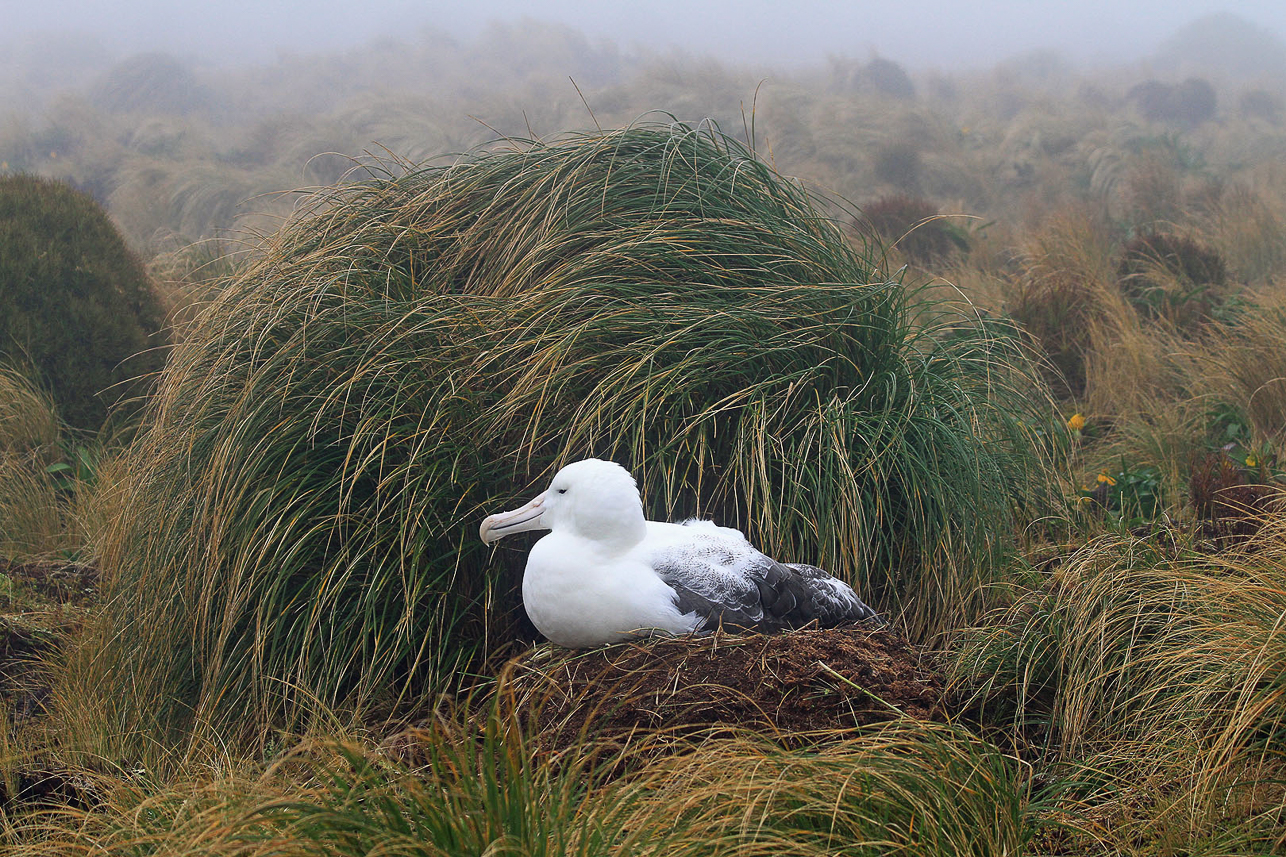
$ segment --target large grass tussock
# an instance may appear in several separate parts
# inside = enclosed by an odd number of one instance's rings
[[[527,495],[565,461],[589,455],[614,458],[638,474],[653,517],[711,515],[784,558],[826,565],[917,635],[967,619],[1014,509],[1039,482],[1029,428],[1044,416],[1028,382],[983,330],[962,317],[948,330],[920,325],[907,289],[878,275],[808,194],[719,133],[675,124],[523,144],[330,192],[283,230],[192,327],[161,380],[149,428],[132,452],[124,515],[103,545],[113,599],[73,670],[74,684],[97,687],[95,708],[80,729],[261,725],[315,702],[358,707],[462,684],[522,629],[515,591],[523,554],[506,548],[495,556],[476,539],[481,516]]]

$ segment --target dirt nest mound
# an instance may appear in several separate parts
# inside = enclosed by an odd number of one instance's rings
[[[510,685],[515,703],[531,717],[538,732],[560,747],[575,743],[583,734],[612,739],[638,732],[666,731],[681,734],[724,727],[762,731],[784,739],[804,738],[807,733],[834,733],[896,718],[942,719],[945,682],[926,654],[889,630],[860,626],[840,629],[806,630],[774,635],[747,634],[655,639],[581,652],[541,646],[511,663]]]

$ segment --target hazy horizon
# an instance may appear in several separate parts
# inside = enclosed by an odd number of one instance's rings
[[[1167,36],[1202,16],[1228,11],[1280,38],[1286,35],[1286,4],[1266,2],[1229,4],[1227,0],[1111,3],[1104,0],[1034,4],[1012,0],[984,0],[965,6],[929,0],[911,0],[898,6],[799,0],[788,10],[767,0],[745,0],[739,3],[656,0],[650,3],[594,4],[571,0],[488,0],[463,6],[398,0],[376,0],[356,18],[348,5],[329,2],[229,0],[223,4],[194,7],[155,0],[123,0],[109,7],[84,0],[50,0],[40,5],[24,4],[7,16],[7,33],[0,42],[18,50],[53,35],[100,48],[107,57],[162,50],[190,60],[222,65],[269,62],[284,53],[305,54],[358,48],[384,36],[411,38],[427,27],[464,39],[477,38],[493,22],[512,24],[524,19],[568,25],[594,41],[608,41],[627,53],[679,51],[737,64],[787,67],[821,64],[829,55],[864,59],[877,54],[914,70],[963,70],[988,66],[1032,51],[1055,50],[1077,66],[1131,63],[1147,57]]]

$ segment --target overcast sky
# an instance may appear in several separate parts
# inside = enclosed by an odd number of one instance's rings
[[[0,0],[0,43],[18,40],[26,33],[73,30],[98,34],[112,51],[166,50],[182,56],[235,62],[271,60],[279,50],[304,53],[359,45],[379,35],[411,35],[429,25],[467,37],[475,35],[491,20],[516,21],[525,16],[570,24],[590,36],[607,38],[626,50],[636,45],[658,50],[675,47],[728,60],[777,65],[817,62],[832,54],[865,59],[874,52],[917,69],[981,66],[1036,48],[1056,48],[1078,63],[1129,61],[1146,55],[1177,28],[1204,14],[1229,10],[1280,35],[1286,35],[1286,0],[965,0],[851,0],[648,0],[641,2],[566,0],[375,0],[220,0],[196,4],[170,0]]]

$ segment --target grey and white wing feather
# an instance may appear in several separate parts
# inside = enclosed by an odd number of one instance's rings
[[[876,618],[876,612],[860,600],[850,587],[819,568],[801,564],[782,564],[752,547],[740,532],[693,520],[685,525],[693,530],[690,538],[657,551],[652,558],[653,569],[676,592],[676,605],[681,612],[698,614],[706,631],[720,625],[771,632],[801,627],[814,622],[824,628]]]

